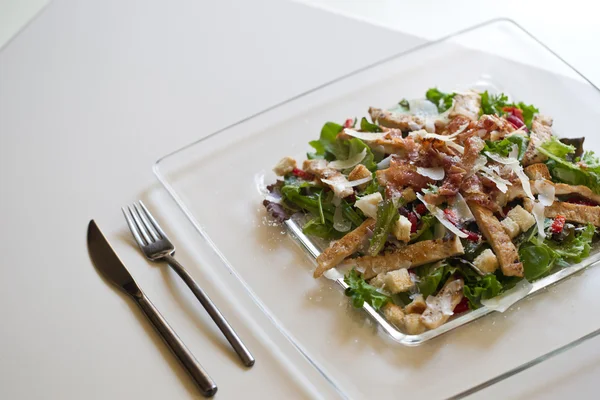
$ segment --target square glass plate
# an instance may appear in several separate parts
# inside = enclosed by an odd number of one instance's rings
[[[419,98],[431,86],[451,90],[491,84],[515,98],[535,105],[544,113],[553,117],[555,131],[562,136],[586,136],[587,149],[600,149],[590,129],[600,115],[600,92],[588,81],[515,23],[498,19],[403,53],[338,79],[226,128],[160,159],[155,166],[156,175],[223,263],[243,284],[257,303],[279,329],[345,397],[363,398],[419,395],[423,398],[444,398],[486,385],[543,360],[557,348],[564,349],[592,336],[599,326],[596,309],[600,302],[600,269],[587,270],[556,286],[542,290],[546,286],[585,268],[600,259],[597,250],[586,262],[547,278],[537,285],[539,295],[516,304],[504,313],[493,312],[484,319],[475,320],[489,311],[484,308],[457,318],[440,328],[419,336],[407,336],[391,327],[374,322],[361,310],[353,309],[336,283],[325,279],[313,280],[314,255],[307,238],[300,236],[301,247],[285,227],[271,223],[262,206],[261,184],[276,180],[271,168],[285,154],[304,160],[309,141],[317,137],[324,122],[364,116],[369,106],[385,107],[395,105],[400,98]],[[425,341],[458,326],[462,327],[435,340]],[[418,347],[399,346],[396,342],[407,344],[423,344]]]

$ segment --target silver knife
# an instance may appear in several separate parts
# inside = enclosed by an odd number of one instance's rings
[[[163,317],[138,286],[124,265],[101,232],[94,220],[91,220],[88,227],[87,240],[88,250],[93,263],[97,270],[109,281],[118,287],[133,299],[141,309],[164,341],[196,383],[204,396],[209,397],[214,395],[217,391],[217,386]]]

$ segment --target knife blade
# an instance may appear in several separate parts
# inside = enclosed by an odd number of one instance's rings
[[[107,280],[118,287],[126,293],[132,296],[139,296],[140,290],[133,278],[128,271],[98,227],[94,220],[91,220],[88,229],[88,235],[87,239],[90,256],[95,266]]]
[[[135,301],[169,348],[181,363],[196,383],[204,397],[212,397],[217,391],[217,386],[193,355],[177,335],[164,318],[139,287],[98,227],[94,220],[91,220],[88,226],[87,241],[89,255],[95,267],[107,280],[121,289]]]

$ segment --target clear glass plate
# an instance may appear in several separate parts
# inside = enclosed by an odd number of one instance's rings
[[[399,99],[422,97],[427,88],[434,86],[449,90],[492,85],[519,100],[534,104],[544,113],[554,117],[556,131],[563,136],[586,136],[586,148],[600,148],[590,129],[600,115],[600,91],[534,38],[511,21],[496,20],[422,46],[338,79],[226,128],[164,157],[155,166],[156,175],[223,263],[244,285],[261,308],[280,330],[345,397],[356,398],[417,395],[424,398],[446,398],[510,374],[557,349],[576,342],[598,328],[596,308],[600,302],[600,269],[589,269],[560,284],[516,304],[504,313],[494,313],[475,321],[478,311],[456,319],[451,323],[462,328],[416,347],[399,346],[393,339],[405,344],[421,343],[448,330],[432,331],[420,338],[380,334],[384,331],[360,310],[353,309],[335,281],[313,280],[314,257],[281,227],[270,222],[262,206],[261,183],[275,181],[271,168],[284,154],[303,159],[308,148],[307,142],[317,137],[324,122],[364,116],[369,106],[387,107],[396,104]],[[585,264],[574,268],[581,269],[600,257],[597,252]]]

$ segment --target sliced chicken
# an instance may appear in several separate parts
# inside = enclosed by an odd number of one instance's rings
[[[371,218],[368,218],[357,228],[340,239],[334,242],[317,257],[317,267],[314,272],[314,278],[319,278],[326,271],[338,265],[346,258],[356,252],[369,232],[375,225],[375,220]]]
[[[571,194],[581,196],[585,198],[593,201],[600,204],[600,195],[594,193],[591,189],[586,186],[580,185],[570,185],[562,183],[554,183],[555,191],[555,195],[566,195]]]
[[[427,330],[426,326],[422,323],[420,318],[422,314],[414,313],[405,314],[403,321],[404,327],[406,334],[411,335],[417,335],[422,333]]]
[[[384,127],[399,129],[403,131],[413,131],[426,128],[426,121],[421,117],[415,115],[396,113],[389,111],[371,107],[368,109],[372,120],[373,121]]]
[[[492,211],[473,202],[468,202],[469,207],[475,218],[477,225],[491,246],[499,262],[502,272],[506,276],[514,276],[523,277],[523,265],[519,259],[518,252],[510,237],[505,231],[501,223],[494,215]]]
[[[459,115],[465,116],[471,120],[477,120],[479,117],[479,113],[481,109],[481,96],[477,93],[473,91],[469,91],[462,93],[455,93],[453,105],[449,112],[449,118],[453,118]]]
[[[421,322],[429,329],[434,329],[445,323],[453,314],[454,308],[459,304],[463,297],[463,291],[464,283],[462,279],[454,279],[450,278],[436,296],[429,296],[426,300],[427,307],[420,317]]]
[[[552,119],[540,114],[538,114],[533,117],[532,127],[530,135],[530,140],[526,151],[523,157],[522,162],[523,166],[527,166],[532,164],[539,163],[546,161],[547,157],[537,151],[537,148],[550,139],[552,135]]]
[[[355,193],[349,182],[342,173],[335,169],[328,167],[328,161],[321,159],[314,159],[312,160],[305,160],[303,164],[303,168],[305,171],[314,175],[322,181],[325,180],[328,182],[322,182],[333,190],[337,197],[344,198]]]
[[[600,206],[590,206],[565,202],[555,202],[551,206],[544,207],[544,214],[546,218],[554,218],[559,215],[564,216],[567,221],[582,224],[592,223],[595,227],[600,227]],[[524,208],[529,211],[533,209],[533,202],[527,198],[524,202]]]
[[[458,237],[454,237],[451,239],[443,239],[423,241],[402,247],[392,252],[386,254],[375,256],[368,256],[360,257],[355,259],[358,270],[364,270],[363,275],[364,279],[369,279],[381,273],[388,272],[404,268],[410,268],[441,260],[450,257],[464,254],[464,249]]]
[[[427,307],[426,303],[422,295],[420,294],[416,294],[413,299],[412,302],[407,305],[406,304],[405,311],[407,313],[413,313],[422,314],[425,310]]]

